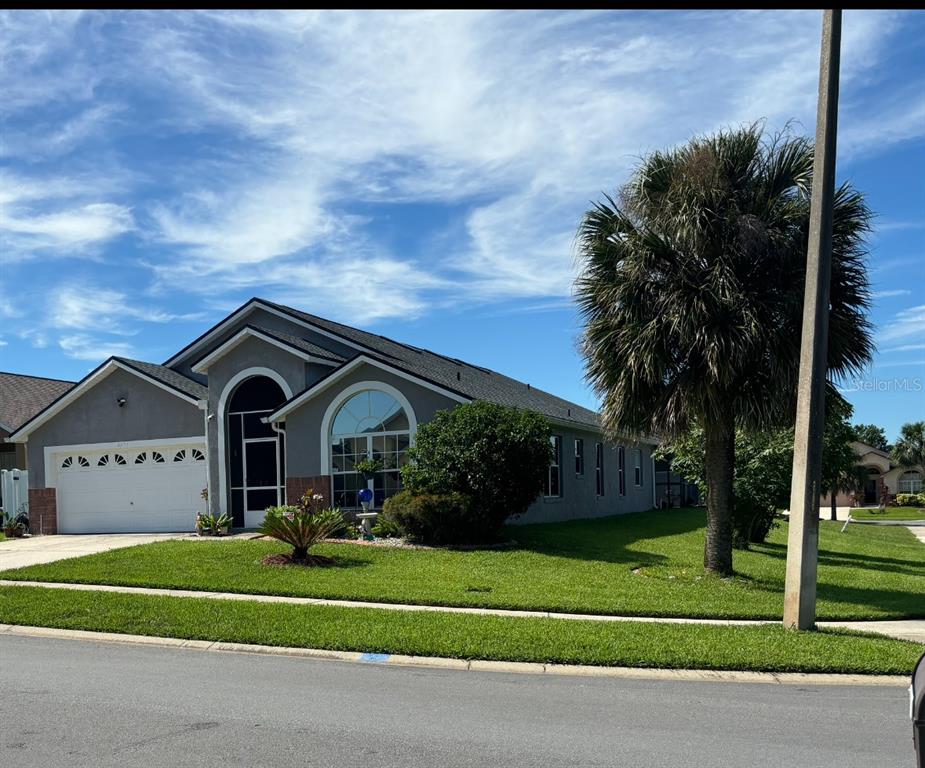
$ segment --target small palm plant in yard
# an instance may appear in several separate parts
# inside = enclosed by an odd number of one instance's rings
[[[262,534],[286,543],[292,546],[292,553],[268,556],[262,561],[266,564],[328,565],[334,562],[332,558],[318,555],[309,555],[309,549],[324,539],[329,537],[344,526],[344,519],[339,509],[323,508],[323,496],[310,489],[303,494],[297,505],[287,505],[268,508],[260,530]]]

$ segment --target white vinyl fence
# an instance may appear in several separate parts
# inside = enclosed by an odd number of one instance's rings
[[[28,497],[28,472],[24,470],[12,469],[14,470],[0,470],[0,508],[6,516],[12,517],[24,513],[27,517],[29,512]]]

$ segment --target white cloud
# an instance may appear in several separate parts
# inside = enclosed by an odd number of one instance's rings
[[[133,347],[125,342],[117,342],[98,338],[85,334],[75,334],[61,337],[58,342],[59,346],[67,356],[77,359],[98,361],[113,356],[122,356],[129,357],[134,354]]]
[[[915,343],[911,344],[907,344],[882,350],[880,350],[884,353],[902,352],[922,350],[925,349],[925,343]]]
[[[49,327],[62,329],[89,330],[119,335],[134,335],[137,331],[126,321],[165,323],[175,320],[189,320],[201,317],[201,312],[182,315],[171,314],[150,306],[143,306],[129,299],[125,293],[108,289],[102,289],[87,285],[62,287],[53,293],[48,322]]]
[[[333,223],[321,208],[317,190],[312,188],[310,179],[296,177],[267,180],[260,186],[251,180],[232,190],[231,194],[221,194],[205,189],[189,193],[172,206],[158,205],[152,213],[157,226],[158,240],[179,246],[193,256],[199,267],[221,271],[241,265],[254,264],[294,253],[315,243],[333,231]]]
[[[99,245],[133,229],[135,225],[131,210],[127,206],[92,199],[101,194],[101,187],[106,183],[98,179],[83,179],[61,177],[39,178],[8,173],[0,173],[0,245],[4,261],[11,262],[40,255],[77,256],[85,254],[88,247]]]
[[[155,178],[131,204],[104,184],[88,190],[82,179],[52,179],[39,167],[13,185],[1,233],[8,253],[84,254],[126,232],[136,233],[157,288],[220,301],[245,290],[279,298],[308,296],[311,304],[343,311],[343,294],[367,291],[376,297],[350,309],[358,320],[421,314],[444,303],[568,298],[574,273],[572,245],[575,228],[589,201],[621,184],[638,155],[723,126],[766,117],[771,130],[793,117],[808,134],[814,122],[820,27],[819,12],[699,13],[334,13],[276,12],[150,13],[0,17],[0,52],[12,67],[0,77],[11,114],[69,107],[59,124],[43,115],[35,137],[21,130],[8,142],[15,160],[30,143],[50,156],[87,157],[107,137],[101,130],[177,140],[193,150],[151,171]],[[883,82],[882,65],[903,15],[848,11],[843,25],[841,149],[868,153],[925,133],[925,119]],[[380,239],[377,226],[390,206],[426,202],[453,209],[451,220],[426,243],[409,231],[406,248]],[[368,217],[355,215],[356,206],[378,206]],[[914,76],[902,86],[913,92],[921,84]]]
[[[912,290],[904,289],[891,289],[887,290],[876,291],[872,295],[873,298],[886,298],[910,295]]]
[[[7,130],[0,146],[0,157],[19,157],[28,159],[30,163],[67,154],[89,140],[95,138],[105,129],[111,129],[111,124],[122,110],[117,104],[99,103],[85,108],[73,117],[60,124],[55,122],[31,124],[27,130]]]
[[[36,247],[82,246],[88,243],[107,240],[132,229],[133,223],[131,212],[127,207],[106,203],[95,203],[45,214],[33,215],[0,214],[0,228],[13,235],[29,238]]]
[[[38,328],[31,327],[19,331],[17,335],[22,339],[29,342],[35,349],[43,349],[47,347],[49,342],[47,334]]]
[[[894,341],[911,337],[925,338],[925,304],[902,310],[895,315],[893,319],[878,335],[881,342]]]

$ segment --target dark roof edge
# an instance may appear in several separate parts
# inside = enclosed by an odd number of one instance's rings
[[[112,361],[116,359],[115,356],[111,356],[98,366],[77,382],[75,382],[73,387],[60,395],[22,424],[13,432],[9,436],[10,440],[27,427],[33,422],[71,393],[77,387],[94,376]]]
[[[156,376],[149,372],[137,367],[134,363],[140,362],[169,369],[175,375],[180,376],[196,386],[205,388],[203,385],[191,378],[172,369],[157,363],[146,363],[146,361],[135,361],[130,359],[114,356],[112,359],[128,367],[140,375],[150,378],[156,378],[163,385],[175,391],[185,397],[194,399],[198,402],[201,398],[184,391],[170,382]]]
[[[6,375],[26,378],[37,379],[45,381],[75,385],[78,382],[50,377],[33,375],[31,374],[18,373],[10,371],[0,371],[0,375]]]

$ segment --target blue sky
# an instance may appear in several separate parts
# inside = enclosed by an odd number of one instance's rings
[[[251,296],[258,295],[487,366],[592,407],[576,348],[580,322],[570,303],[576,224],[589,202],[621,184],[642,154],[726,126],[765,118],[770,128],[813,132],[821,21],[819,12],[715,12],[451,13],[6,13],[0,22],[0,369],[78,379],[111,353],[160,362]],[[865,192],[877,217],[870,258],[878,355],[867,376],[843,385],[860,421],[880,423],[894,439],[901,423],[925,416],[925,96],[925,13],[847,11],[844,16],[838,174]]]

